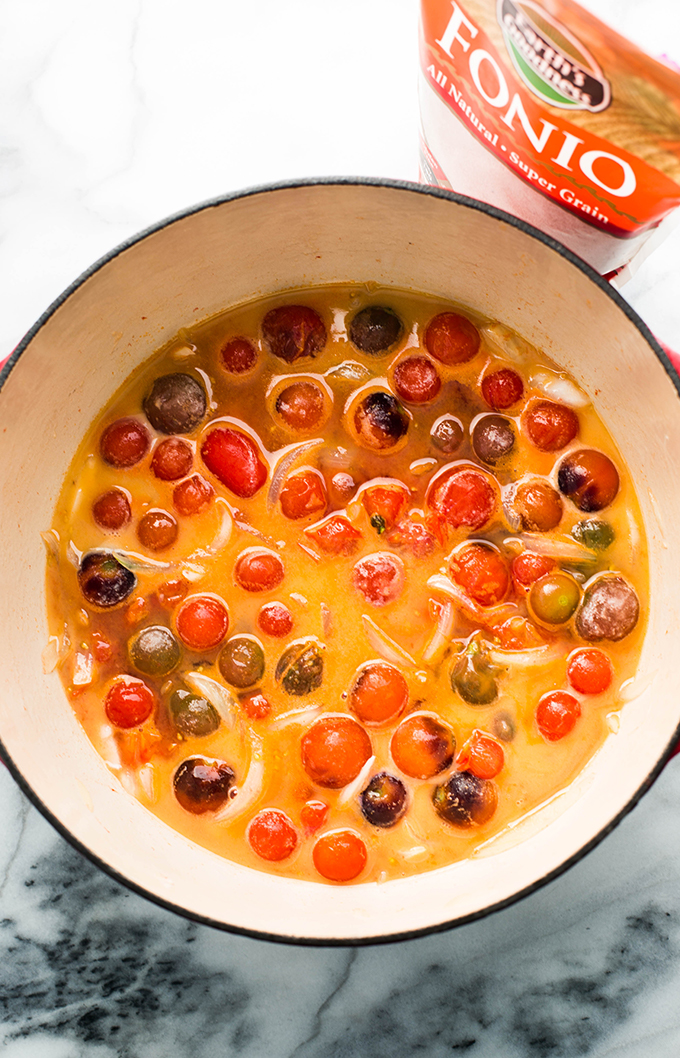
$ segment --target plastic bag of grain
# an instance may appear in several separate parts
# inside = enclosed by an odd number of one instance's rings
[[[649,56],[570,0],[421,0],[421,180],[491,203],[544,230],[583,258],[604,275],[627,265],[680,204],[680,74]]]

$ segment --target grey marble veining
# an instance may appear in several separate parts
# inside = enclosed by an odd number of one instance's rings
[[[0,1045],[3,1058],[397,1058],[463,1055],[480,1058],[673,1058],[680,1056],[680,757],[671,762],[645,799],[595,851],[552,884],[504,911],[459,929],[399,944],[359,949],[295,948],[222,933],[186,921],[141,899],[98,871],[50,828],[0,767]],[[53,298],[98,256],[149,223],[207,197],[270,180],[329,173],[416,177],[416,0],[348,0],[342,5],[306,0],[249,4],[204,0],[176,9],[158,0],[120,0],[114,7],[77,0],[8,0],[0,8],[0,360],[7,354]],[[680,350],[680,229],[642,267],[622,292],[661,339]],[[590,6],[653,51],[680,59],[680,20],[672,0],[592,0]]]

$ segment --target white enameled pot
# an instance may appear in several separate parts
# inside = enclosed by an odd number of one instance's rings
[[[111,874],[150,898],[191,917],[226,929],[304,943],[360,943],[413,935],[469,920],[516,899],[560,872],[606,834],[654,780],[678,735],[680,626],[677,556],[680,552],[680,408],[677,376],[641,321],[607,283],[557,244],[491,207],[418,185],[339,179],[257,189],[206,204],[165,222],[118,248],[77,281],[34,327],[2,371],[0,401],[2,660],[0,667],[0,752],[30,798],[68,839]],[[382,884],[326,885],[286,879],[231,864],[174,832],[125,792],[85,737],[55,674],[43,675],[40,657],[47,640],[44,545],[39,534],[50,526],[64,475],[86,427],[126,377],[175,331],[236,304],[286,289],[350,281],[370,282],[447,297],[514,328],[575,376],[596,403],[636,481],[649,544],[651,600],[637,694],[622,710],[620,727],[570,788],[473,858],[432,872]]]

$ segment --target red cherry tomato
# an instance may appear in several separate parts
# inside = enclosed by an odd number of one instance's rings
[[[352,584],[355,589],[361,592],[368,602],[377,607],[385,606],[397,599],[402,593],[405,582],[404,564],[400,558],[387,552],[379,552],[367,556],[357,562],[352,571]]]
[[[283,305],[268,311],[262,322],[262,332],[265,345],[274,355],[288,363],[292,363],[301,357],[312,357],[322,350],[326,342],[327,334],[324,322],[315,310],[306,306],[294,305]]]
[[[567,665],[567,676],[570,684],[578,692],[584,694],[599,694],[607,690],[613,680],[613,666],[609,657],[602,651],[597,648],[579,648],[570,655]]]
[[[455,738],[451,730],[432,716],[416,714],[406,718],[399,726],[392,737],[390,749],[394,762],[403,773],[413,778],[426,779],[431,778],[447,769],[453,761],[456,744]]]
[[[373,661],[365,665],[360,671],[349,694],[349,706],[360,720],[368,724],[381,724],[396,717],[408,705],[409,695],[407,682],[401,672],[395,666],[383,661]]]
[[[513,558],[511,565],[511,571],[514,582],[523,588],[527,588],[554,568],[555,564],[554,560],[546,556],[536,554],[528,551],[524,551]]]
[[[187,646],[196,651],[210,650],[218,645],[226,636],[229,626],[229,614],[226,605],[219,599],[210,595],[199,595],[187,599],[180,608],[176,617],[176,626],[179,637]]]
[[[234,573],[236,581],[241,587],[250,592],[259,592],[272,590],[282,583],[285,573],[283,562],[275,552],[262,548],[252,548],[245,551],[239,556],[235,564]]]
[[[356,549],[362,534],[343,515],[332,515],[321,523],[303,530],[305,534],[314,541],[320,549],[326,553],[341,556],[351,555]]]
[[[131,521],[131,508],[128,496],[122,489],[114,488],[97,497],[92,506],[92,513],[94,521],[100,528],[111,531],[118,531]]]
[[[450,311],[438,315],[431,320],[426,329],[424,342],[428,352],[441,363],[451,366],[467,362],[475,356],[480,346],[480,335],[474,324],[464,316]]]
[[[426,503],[442,522],[454,528],[466,527],[472,529],[480,529],[490,521],[497,508],[497,497],[496,488],[489,476],[481,471],[467,466],[457,466],[447,470],[433,479],[427,492]]]
[[[317,871],[327,880],[339,882],[351,881],[363,871],[367,861],[367,853],[364,841],[352,830],[338,830],[326,833],[319,838],[314,846],[312,856]]]
[[[217,428],[210,432],[201,447],[201,455],[207,467],[232,493],[241,498],[252,498],[266,482],[268,475],[268,469],[254,440],[245,434],[230,428]]]
[[[503,368],[484,377],[481,385],[482,395],[489,406],[495,410],[505,410],[520,400],[524,391],[522,379],[516,372],[508,368]]]
[[[407,487],[400,482],[395,481],[394,484],[390,483],[364,486],[360,494],[363,505],[370,519],[372,524],[379,534],[394,527],[410,499],[410,493]]]
[[[406,549],[417,558],[424,558],[430,556],[436,548],[437,544],[436,538],[422,523],[414,521],[409,518],[404,518],[387,536],[387,543],[393,547]]]
[[[294,622],[292,612],[281,602],[271,602],[262,606],[258,614],[258,626],[262,632],[272,637],[279,638],[287,636],[292,630]]]
[[[173,503],[178,513],[184,516],[191,516],[198,513],[209,505],[214,495],[214,488],[201,476],[196,474],[177,485],[173,492]]]
[[[154,450],[151,461],[151,470],[156,477],[165,481],[173,481],[186,476],[189,472],[193,463],[193,451],[191,445],[186,441],[178,437],[173,436],[161,441]]]
[[[577,436],[579,429],[579,422],[577,414],[567,406],[546,400],[537,400],[530,405],[524,417],[524,426],[532,444],[540,450],[550,452],[557,451],[564,447]]]
[[[239,697],[239,703],[244,713],[251,719],[262,719],[269,715],[271,711],[271,704],[267,698],[258,690],[245,693]]]
[[[561,691],[554,691],[546,694],[541,697],[536,710],[536,720],[539,731],[547,741],[558,741],[570,733],[581,715],[581,709],[580,704],[576,698],[567,692]]]
[[[371,741],[366,731],[356,720],[348,716],[329,716],[318,720],[306,731],[301,742],[301,750],[303,767],[311,779],[319,785],[328,788],[342,788],[355,779],[372,753]]]
[[[141,680],[128,676],[123,676],[114,682],[107,693],[104,704],[105,712],[109,720],[114,726],[125,729],[138,726],[146,721],[153,711],[155,700],[152,690]]]
[[[329,805],[320,800],[309,800],[303,805],[300,815],[301,823],[307,834],[312,833],[320,828],[327,818],[329,811]]]
[[[496,777],[503,768],[505,759],[503,748],[497,740],[475,728],[470,738],[461,749],[456,761],[458,770],[471,772],[479,778],[488,780]]]
[[[290,818],[282,811],[275,809],[262,809],[253,819],[247,828],[247,836],[250,846],[257,855],[266,860],[274,862],[288,858],[296,848],[298,843],[297,833]]]
[[[407,402],[418,404],[426,403],[434,399],[441,389],[441,379],[434,364],[425,357],[410,357],[401,361],[394,370],[394,384],[397,395]]]
[[[145,426],[136,419],[130,417],[126,417],[115,421],[105,428],[100,438],[100,453],[105,462],[116,467],[129,467],[139,462],[146,454],[150,446],[150,436]]]
[[[467,595],[481,606],[492,606],[501,602],[507,595],[510,579],[506,563],[500,554],[489,546],[479,543],[470,543],[457,551],[450,560],[449,569],[452,579],[463,588]]]
[[[281,489],[279,500],[282,512],[287,519],[296,520],[319,514],[326,510],[327,500],[325,483],[322,476],[317,470],[309,469],[294,474],[287,478]]]
[[[249,371],[254,367],[257,360],[257,353],[252,343],[246,337],[236,337],[227,341],[221,348],[220,355],[224,369],[231,374],[241,375]]]

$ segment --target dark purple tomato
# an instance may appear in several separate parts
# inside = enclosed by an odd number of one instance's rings
[[[173,785],[175,795],[182,808],[194,815],[218,810],[226,803],[235,780],[235,774],[231,767],[224,761],[197,756],[189,758],[182,762],[175,773]]]
[[[491,781],[479,778],[468,771],[456,771],[446,782],[435,787],[432,798],[435,809],[438,815],[447,822],[455,826],[466,828],[486,823],[493,815],[497,806],[497,788]]]

